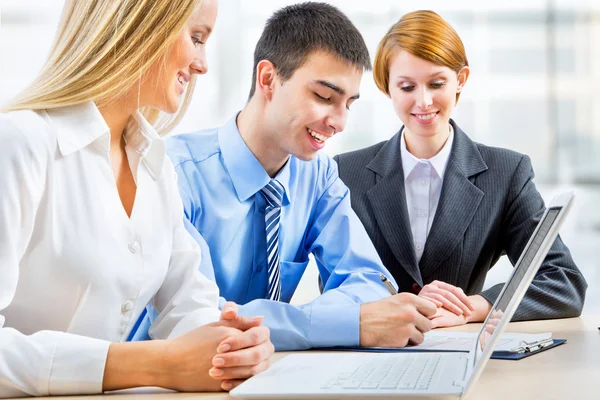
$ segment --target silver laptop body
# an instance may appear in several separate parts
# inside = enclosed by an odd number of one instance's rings
[[[547,254],[570,207],[573,197],[573,193],[565,193],[554,198],[544,213],[484,323],[470,353],[441,352],[367,353],[330,352],[324,353],[300,353],[287,356],[262,373],[246,381],[230,393],[233,397],[248,398],[267,398],[288,399],[353,397],[357,398],[434,397],[466,397],[486,365],[500,336],[509,322]]]

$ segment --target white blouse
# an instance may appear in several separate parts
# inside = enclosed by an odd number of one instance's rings
[[[450,124],[450,133],[448,138],[440,152],[430,159],[418,159],[407,150],[404,133],[401,137],[401,156],[405,181],[406,202],[413,240],[414,249],[417,262],[421,259],[434,218],[440,198],[445,170],[449,159],[454,137],[454,130]]]
[[[0,397],[101,393],[104,367],[110,342],[124,341],[146,305],[151,302],[160,314],[149,332],[153,338],[170,338],[219,319],[218,287],[198,272],[200,249],[184,227],[182,203],[179,196],[174,169],[165,155],[165,146],[150,124],[139,114],[132,117],[126,129],[126,152],[138,188],[131,216],[127,216],[119,197],[109,158],[110,130],[93,102],[77,106],[39,112],[25,111],[0,114]]]

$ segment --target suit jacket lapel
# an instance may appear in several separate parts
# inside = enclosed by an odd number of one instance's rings
[[[434,271],[442,265],[462,239],[484,195],[482,191],[471,182],[473,176],[487,170],[487,166],[483,160],[477,146],[451,121],[454,128],[455,136],[453,145],[446,169],[440,199],[433,222],[420,263],[421,273],[425,276],[431,276]],[[458,266],[447,266],[452,269]]]
[[[378,224],[397,261],[405,270],[419,285],[423,285],[421,276],[414,251],[412,235],[407,210],[403,168],[400,153],[400,131],[383,146],[379,152],[366,167],[377,174],[376,184],[367,192],[367,196]]]

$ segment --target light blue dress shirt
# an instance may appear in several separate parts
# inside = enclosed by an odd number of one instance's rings
[[[361,303],[378,300],[390,295],[379,277],[382,273],[390,278],[362,224],[351,208],[349,189],[339,180],[336,162],[321,152],[308,163],[292,156],[276,177],[285,189],[282,205],[279,245],[282,293],[280,302],[268,300],[268,281],[264,214],[266,203],[260,191],[271,179],[241,137],[234,117],[222,128],[175,136],[167,141],[168,153],[175,166],[187,221],[186,226],[204,250],[200,270],[204,275],[216,281],[220,289],[222,307],[225,299],[240,304],[239,313],[246,316],[262,315],[271,331],[271,339],[277,350],[294,350],[328,346],[359,346],[359,312]],[[324,293],[310,303],[300,306],[288,304],[309,262],[309,254],[313,254],[324,283]],[[209,248],[211,257],[206,257]]]

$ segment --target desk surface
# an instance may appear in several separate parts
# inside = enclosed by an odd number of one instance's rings
[[[600,316],[587,315],[579,318],[557,320],[511,323],[507,331],[529,333],[552,332],[554,338],[564,338],[569,341],[564,345],[518,361],[490,360],[469,398],[474,399],[591,399],[600,399],[600,333],[597,328],[600,324]],[[157,400],[174,399],[178,400],[197,399],[210,399],[215,400],[234,399],[225,393],[174,393],[151,388],[143,388],[103,395],[81,397],[86,400],[102,399],[107,400],[140,400],[144,399]],[[470,324],[466,326],[450,329],[464,331],[478,331],[480,324]],[[76,400],[80,397],[73,397],[52,397],[52,400]],[[289,353],[275,353],[273,359],[274,363]]]

